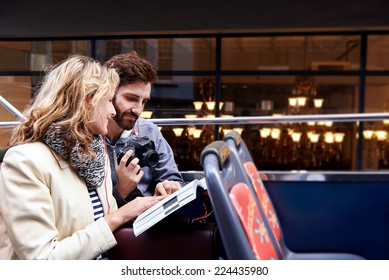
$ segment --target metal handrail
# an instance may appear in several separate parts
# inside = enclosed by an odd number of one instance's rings
[[[227,124],[260,124],[291,123],[295,123],[317,121],[349,122],[362,121],[380,121],[385,119],[389,119],[389,113],[381,112],[383,113],[367,113],[345,114],[332,114],[310,115],[299,115],[277,116],[259,116],[237,117],[230,117],[226,118],[222,117],[206,118],[172,118],[148,119],[152,122],[158,125],[174,126],[175,125],[211,125],[220,124],[218,125]],[[9,128],[17,125],[21,122],[16,121],[12,122],[0,122],[0,128]]]
[[[12,128],[17,126],[20,122],[18,121],[12,121],[14,122],[8,121],[10,122],[0,122],[0,128]]]
[[[16,108],[3,97],[0,94],[0,104],[1,104],[14,115],[17,119],[21,120],[25,120],[26,119],[24,115]]]
[[[225,124],[244,124],[287,123],[295,123],[317,121],[349,122],[360,121],[378,121],[386,119],[389,119],[389,113],[382,112],[380,113],[367,113],[345,114],[329,114],[307,115],[298,115],[276,116],[259,116],[237,117],[233,117],[195,118],[171,118],[151,119],[149,120],[158,125],[188,125]]]
[[[202,118],[171,118],[149,119],[152,122],[158,125],[165,125],[169,126],[178,125],[211,125],[234,124],[243,124],[290,123],[310,122],[313,121],[317,122],[320,121],[345,122],[366,121],[380,121],[385,119],[389,119],[389,113],[383,112],[378,113],[365,113],[343,114],[328,114],[306,115],[269,116],[257,116],[235,117],[224,117]],[[0,103],[20,120],[25,120],[25,116],[0,95]],[[0,128],[11,128],[17,126],[20,122],[17,121],[13,122],[0,122]]]

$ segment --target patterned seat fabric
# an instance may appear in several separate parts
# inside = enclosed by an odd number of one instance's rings
[[[304,252],[300,253],[294,252],[288,248],[284,240],[281,226],[274,207],[263,182],[263,180],[267,179],[265,174],[259,173],[248,149],[244,142],[236,131],[232,131],[225,135],[224,140],[230,146],[231,154],[235,154],[239,159],[245,174],[249,180],[249,184],[256,197],[254,198],[258,204],[259,213],[263,215],[264,219],[264,223],[269,230],[269,235],[275,245],[276,250],[280,259],[309,260],[331,260],[350,259],[355,260],[360,259],[364,259],[363,257],[355,254],[346,253],[318,252],[313,253],[309,252]]]
[[[281,238],[281,231],[277,215],[275,211],[269,196],[262,181],[260,177],[257,169],[253,162],[248,161],[244,163],[245,169],[250,179],[256,193],[258,199],[265,214],[269,224],[270,225],[274,235],[279,242]]]
[[[256,259],[267,260],[271,260],[278,259],[276,252],[266,227],[258,209],[256,205],[255,200],[249,188],[243,183],[239,183],[230,189],[229,195],[241,222],[246,234]]]

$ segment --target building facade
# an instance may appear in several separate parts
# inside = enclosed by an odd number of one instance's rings
[[[345,1],[332,5],[327,1],[313,3],[306,1],[295,3],[283,1],[275,5],[262,1],[240,1],[239,5],[217,1],[178,4],[170,1],[142,4],[114,0],[107,6],[95,5],[91,0],[76,4],[71,1],[54,6],[25,2],[20,10],[14,2],[5,5],[5,16],[0,18],[0,94],[21,111],[34,94],[46,67],[76,53],[88,55],[103,62],[113,55],[134,50],[152,62],[158,68],[158,79],[153,87],[152,98],[146,110],[153,114],[149,118],[188,118],[336,114],[385,112],[389,110],[389,21],[384,12],[388,4],[383,1],[374,1],[368,4]],[[177,162],[181,170],[199,169],[199,155],[203,147],[212,140],[221,138],[230,129],[239,130],[254,156],[258,168],[265,170],[284,170],[297,169],[320,170],[377,170],[389,168],[388,125],[385,121],[362,122],[328,122],[256,124],[164,126],[160,129],[174,149]],[[1,107],[0,121],[14,120],[14,115]],[[1,129],[1,145],[6,146],[9,129]]]

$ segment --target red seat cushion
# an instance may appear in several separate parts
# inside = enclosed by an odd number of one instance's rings
[[[265,214],[269,224],[270,225],[274,235],[279,242],[281,237],[281,232],[277,216],[269,196],[259,175],[256,167],[253,162],[248,161],[243,164],[257,195],[257,197]]]
[[[239,183],[233,187],[232,187],[229,194],[235,209],[238,215],[246,234],[254,254],[257,259],[267,260],[272,259],[278,259],[275,249],[265,225],[263,221],[251,191],[245,183]]]

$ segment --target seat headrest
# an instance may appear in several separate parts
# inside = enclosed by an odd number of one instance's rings
[[[230,139],[234,140],[237,147],[239,146],[242,140],[240,133],[239,133],[236,131],[229,131],[224,137],[224,141],[228,141],[226,140]]]
[[[219,140],[220,141],[215,141],[209,144],[205,147],[201,153],[200,160],[201,165],[204,166],[204,160],[207,155],[212,154],[213,154],[217,157],[218,161],[219,169],[222,169],[222,167],[227,158],[229,157],[231,152],[229,147],[227,143],[223,141]]]

